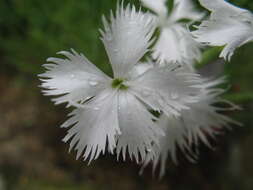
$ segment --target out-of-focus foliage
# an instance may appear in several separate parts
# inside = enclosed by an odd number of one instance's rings
[[[101,27],[101,18],[102,14],[109,15],[109,10],[115,8],[116,4],[116,0],[63,0],[65,1],[51,0],[46,2],[38,0],[1,0],[0,4],[0,54],[2,55],[3,63],[10,65],[18,70],[22,72],[37,73],[41,70],[41,65],[47,57],[55,55],[55,53],[61,50],[73,48],[81,52],[85,52],[88,58],[105,70],[107,70],[106,65],[107,58],[101,42],[99,39],[99,27]]]

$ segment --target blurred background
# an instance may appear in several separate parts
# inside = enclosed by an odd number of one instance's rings
[[[110,69],[107,57],[99,37],[98,28],[102,27],[100,18],[102,14],[108,15],[110,9],[115,9],[116,0],[52,0],[48,1],[34,0],[0,0],[0,190],[116,190],[137,190],[141,189],[150,190],[238,190],[253,190],[253,120],[252,116],[253,108],[253,43],[249,43],[236,51],[231,63],[225,63],[217,58],[221,48],[211,48],[204,52],[203,60],[198,65],[205,65],[200,71],[206,76],[226,74],[230,87],[224,97],[242,106],[243,110],[227,114],[233,118],[243,123],[245,127],[236,127],[232,126],[233,130],[227,132],[213,143],[215,150],[211,150],[201,145],[199,162],[195,164],[190,163],[179,157],[180,162],[178,167],[169,160],[167,166],[167,172],[163,179],[159,180],[152,176],[152,170],[149,166],[141,177],[138,174],[140,167],[132,162],[117,162],[115,158],[109,155],[102,156],[88,166],[86,162],[75,161],[75,153],[68,154],[68,146],[60,141],[67,132],[59,127],[66,119],[66,114],[71,110],[67,110],[62,106],[54,106],[50,99],[41,95],[37,75],[43,72],[42,65],[48,57],[55,56],[56,51],[73,49],[83,53],[102,70],[108,73]],[[230,2],[253,11],[253,0],[233,0]],[[138,0],[125,0],[138,5]]]

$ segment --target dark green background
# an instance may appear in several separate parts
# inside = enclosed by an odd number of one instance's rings
[[[224,96],[242,106],[244,110],[227,114],[243,123],[245,127],[233,127],[232,131],[227,132],[213,143],[215,152],[202,145],[200,147],[200,158],[198,164],[191,164],[183,159],[183,155],[179,154],[180,163],[177,167],[169,161],[166,175],[161,181],[152,176],[151,168],[147,168],[142,176],[138,176],[139,166],[129,161],[125,163],[116,161],[114,157],[106,155],[95,161],[88,167],[86,162],[75,161],[75,153],[67,154],[68,145],[63,144],[60,140],[64,137],[65,131],[57,127],[66,119],[67,110],[62,106],[55,107],[48,98],[42,96],[38,87],[39,83],[36,74],[43,72],[42,65],[47,57],[54,56],[56,52],[72,48],[83,53],[95,64],[104,71],[108,73],[111,71],[105,51],[99,37],[98,28],[102,27],[100,18],[102,14],[108,15],[110,10],[116,7],[116,0],[52,0],[48,1],[36,0],[0,0],[0,190],[80,190],[137,190],[141,189],[148,190],[163,190],[167,189],[180,190],[253,190],[253,155],[252,151],[253,141],[252,119],[253,101],[253,42],[245,45],[236,51],[231,63],[215,63],[221,48],[212,48],[206,51],[200,65],[217,73],[224,70],[223,74],[227,76],[231,87]],[[253,11],[253,2],[249,0],[235,0],[233,3]],[[138,0],[126,1],[138,4]]]

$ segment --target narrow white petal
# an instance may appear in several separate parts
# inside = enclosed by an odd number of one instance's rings
[[[181,116],[177,118],[173,117],[169,117],[163,114],[160,119],[157,123],[160,128],[165,132],[165,136],[160,138],[159,147],[153,145],[152,151],[156,153],[153,160],[148,156],[144,163],[144,168],[149,162],[153,162],[154,170],[158,165],[160,161],[160,177],[164,175],[166,166],[166,161],[169,154],[174,162],[177,163],[177,150],[179,149],[185,156],[190,161],[195,161],[198,157],[198,146],[200,142],[201,142],[210,147],[209,138],[215,138],[218,134],[222,134],[222,131],[227,128],[231,128],[229,126],[230,124],[239,124],[228,117],[222,114],[221,111],[226,111],[236,108],[233,104],[224,102],[229,106],[226,108],[221,109],[213,105],[221,102],[218,97],[223,90],[214,87],[220,84],[225,80],[222,78],[211,81],[203,80],[206,84],[203,83],[204,90],[202,92],[199,96],[199,102],[189,104],[190,110],[182,110]]]
[[[165,16],[167,15],[167,11],[166,2],[168,0],[141,0],[141,1],[144,7],[145,6],[147,8],[148,8],[153,11],[158,15]]]
[[[163,5],[163,9],[167,10],[165,3],[167,1],[149,0],[141,0],[144,5],[154,11],[158,14],[156,19],[159,27],[160,27],[160,34],[159,38],[154,47],[152,55],[154,59],[157,59],[161,63],[174,61],[173,62],[187,63],[188,65],[192,65],[195,61],[200,59],[201,54],[200,49],[200,44],[194,40],[192,36],[188,30],[186,24],[181,23],[182,19],[187,19],[191,22],[201,19],[204,15],[195,9],[193,2],[190,0],[174,0],[174,6],[171,13],[168,15],[163,13],[160,7]]]
[[[136,78],[144,73],[150,69],[154,67],[154,63],[150,61],[146,62],[144,62],[138,63],[133,67],[129,75],[130,75],[130,78]]]
[[[252,30],[253,24],[252,26],[245,22],[242,22],[234,19],[228,18],[222,18],[224,19],[216,20],[212,20],[212,19],[205,21],[202,22],[200,26],[198,26],[196,31],[192,32],[192,33],[200,43],[204,43],[213,46],[226,46],[221,54],[221,57],[225,57],[224,58],[229,60],[233,53],[235,49],[243,45],[248,42],[253,40],[253,34]]]
[[[186,28],[186,27],[179,24],[175,24],[174,26],[162,28],[160,36],[156,44],[153,49],[153,55],[152,53],[153,58],[159,60],[160,63],[169,62],[177,62],[181,63],[192,64],[195,60],[199,60],[201,56],[201,52],[200,49],[201,45],[193,39],[192,35],[190,33]]]
[[[196,61],[200,61],[202,57],[201,57],[202,55],[201,48],[203,48],[203,45],[196,41],[190,32],[187,30],[181,41],[183,41],[180,44],[182,48],[182,53],[184,57],[184,60],[183,58],[182,63],[185,62],[186,64],[190,64],[190,66],[193,66]]]
[[[201,94],[199,94],[199,102],[193,103],[189,105],[192,110],[183,110],[181,117],[187,127],[187,133],[188,137],[187,137],[189,144],[193,144],[198,146],[199,142],[201,141],[208,146],[210,146],[208,139],[208,137],[213,137],[224,129],[229,127],[229,125],[233,124],[238,125],[239,123],[235,121],[224,115],[223,115],[222,111],[236,110],[238,107],[227,101],[223,101],[218,97],[226,91],[226,90],[215,87],[221,84],[225,81],[224,77],[213,80],[209,80],[203,79],[203,90]],[[217,103],[222,103],[228,106],[224,108],[217,107]]]
[[[199,76],[190,72],[183,66],[176,64],[170,64],[166,66],[156,66],[150,69],[142,75],[137,78],[129,82],[130,89],[135,95],[149,106],[154,110],[161,111],[168,115],[172,115],[179,116],[182,109],[188,109],[187,103],[196,102],[197,100],[195,95],[201,90],[198,86],[200,81]]]
[[[197,146],[200,141],[210,147],[208,138],[213,137],[213,138],[218,134],[222,132],[225,128],[232,124],[239,124],[221,113],[219,111],[226,111],[231,109],[230,105],[226,108],[221,109],[213,105],[220,102],[220,99],[216,96],[220,94],[220,90],[212,89],[214,90],[207,91],[201,95],[201,100],[197,103],[190,104],[191,110],[184,110],[182,113],[182,119],[187,127],[187,134],[188,134],[187,138],[191,146],[193,144]]]
[[[248,42],[253,40],[253,31],[252,33],[253,25],[253,14],[246,10],[236,7],[229,3],[222,0],[217,0],[209,2],[205,0],[201,0],[202,5],[211,11],[212,11],[210,16],[208,20],[203,21],[200,26],[197,27],[197,30],[191,33],[196,37],[196,40],[202,43],[207,44],[213,46],[226,46],[221,53],[220,56],[227,60],[230,60],[236,48],[241,46]]]
[[[240,34],[239,34],[225,46],[220,55],[220,57],[225,59],[226,60],[230,61],[232,56],[233,56],[235,50],[245,44],[251,41],[253,41],[253,28],[249,29],[248,27],[244,29],[246,30],[244,31],[240,30]]]
[[[126,153],[128,153],[131,159],[135,159],[137,162],[144,161],[149,149],[151,149],[153,144],[157,144],[159,137],[164,134],[161,129],[157,127],[153,120],[155,119],[154,117],[141,102],[137,100],[135,96],[127,92],[122,91],[119,95],[119,124],[122,134],[119,136],[117,146],[117,155],[122,154],[124,160],[126,157]]]
[[[166,61],[171,62],[179,61],[181,64],[183,57],[181,47],[179,42],[182,41],[179,39],[182,39],[182,35],[181,31],[176,31],[177,27],[174,28],[176,29],[170,28],[165,28],[161,29],[161,32],[157,42],[156,43],[153,49],[153,53],[152,55],[154,59],[158,59],[162,63]]]
[[[212,16],[217,18],[221,16],[230,16],[234,15],[235,16],[239,16],[243,14],[245,14],[249,15],[250,13],[246,10],[235,6],[228,2],[224,0],[199,0],[200,4],[204,7],[210,11],[212,11]]]
[[[176,20],[178,21],[182,19],[188,19],[192,21],[202,20],[201,19],[203,18],[204,14],[199,11],[195,8],[193,0],[174,0],[174,6],[172,14],[170,15],[172,20]]]
[[[154,31],[154,19],[148,14],[143,13],[140,11],[136,11],[135,7],[128,5],[124,10],[123,3],[117,7],[116,15],[111,14],[110,23],[103,17],[104,27],[104,31],[101,31],[102,36],[102,40],[104,44],[112,66],[115,78],[121,77],[122,78],[126,77],[128,73],[131,69],[143,56],[147,52],[149,47],[151,43],[151,38]]]
[[[111,153],[116,146],[115,136],[121,133],[119,128],[118,113],[118,96],[117,92],[109,89],[102,92],[87,103],[90,107],[89,109],[81,108],[74,110],[71,114],[72,117],[63,124],[62,127],[71,127],[68,132],[68,134],[64,139],[65,142],[70,140],[70,150],[75,147],[77,151],[77,160],[81,155],[84,160],[89,159],[89,161],[96,159],[101,153],[105,153],[106,146]]]
[[[92,97],[105,88],[108,84],[110,80],[107,76],[94,66],[88,59],[72,50],[72,52],[63,51],[58,53],[67,57],[67,59],[57,58],[48,58],[49,64],[45,64],[44,67],[48,70],[44,73],[39,75],[42,79],[42,83],[41,87],[47,90],[43,90],[45,95],[61,96],[54,99],[57,104],[67,102],[70,104],[79,102],[80,101],[85,101]]]
[[[154,171],[160,164],[160,168],[159,177],[161,177],[165,174],[166,168],[166,164],[169,154],[174,162],[177,163],[177,149],[180,148],[183,150],[189,146],[186,139],[187,133],[186,126],[181,124],[180,120],[173,117],[167,117],[166,115],[162,115],[160,119],[158,120],[157,125],[165,132],[165,136],[161,137],[159,141],[159,147],[154,145],[151,151],[155,153],[155,155],[154,159],[152,156],[148,156],[144,163],[144,168],[148,163],[152,162],[153,163],[153,167]]]

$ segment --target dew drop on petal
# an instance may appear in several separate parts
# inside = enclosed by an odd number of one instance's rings
[[[175,100],[176,98],[177,100],[179,96],[177,95],[179,94],[173,93],[171,94],[171,98]]]
[[[76,75],[72,74],[71,73],[70,78],[74,79],[72,78],[75,78],[75,76]]]
[[[89,96],[85,98],[84,101],[85,101],[91,98],[91,96]]]
[[[106,38],[106,40],[110,42],[111,40],[112,42],[112,36],[110,35],[109,34]]]
[[[131,32],[127,32],[127,35],[131,36],[129,35],[133,34]]]
[[[99,83],[97,81],[93,80],[89,80],[89,82],[88,82],[90,86],[95,86]]]
[[[149,149],[147,149],[147,152],[151,152],[152,151],[149,147]]]
[[[145,90],[142,92],[145,97],[150,96],[150,92],[147,90]]]
[[[98,107],[94,107],[94,110],[98,111],[100,109]]]
[[[120,130],[116,132],[119,134],[117,134],[119,138],[122,134],[122,132]]]

